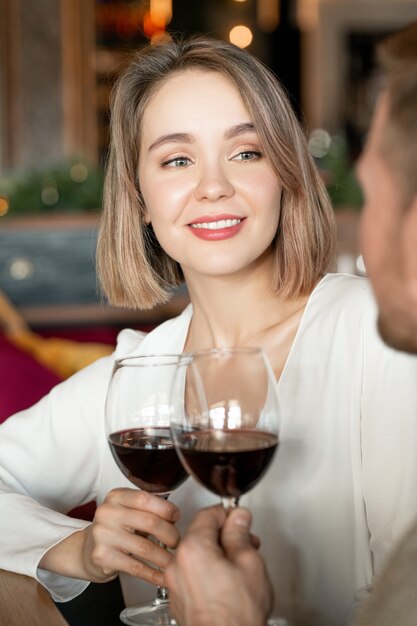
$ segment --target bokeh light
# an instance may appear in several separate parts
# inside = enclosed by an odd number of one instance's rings
[[[150,0],[150,6],[149,11],[152,22],[162,30],[164,29],[167,24],[171,21],[172,17],[172,0]]]
[[[10,207],[8,199],[4,196],[0,196],[0,217],[4,216],[8,212]]]
[[[245,48],[251,44],[253,37],[252,31],[247,27],[243,25],[238,25],[233,27],[229,33],[229,39],[231,43],[241,48]]]
[[[56,204],[59,199],[59,195],[56,184],[55,179],[48,177],[42,180],[41,199],[44,205],[48,206],[52,206]]]
[[[308,143],[309,149],[313,157],[318,158],[322,158],[327,155],[330,149],[331,143],[331,138],[329,134],[325,129],[317,128],[311,132]]]
[[[88,175],[88,169],[85,165],[81,163],[78,163],[73,165],[70,169],[70,176],[73,181],[79,183],[83,182],[87,179]]]
[[[33,262],[29,259],[25,257],[18,257],[13,259],[9,266],[8,271],[9,274],[12,279],[17,281],[21,281],[25,280],[34,274],[35,268]]]
[[[152,19],[149,10],[144,14],[143,21],[143,30],[145,34],[148,38],[152,38],[156,33],[163,32],[165,28],[165,24],[156,24]]]

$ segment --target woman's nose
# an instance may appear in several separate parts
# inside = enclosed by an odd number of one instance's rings
[[[195,191],[195,197],[199,200],[215,201],[222,198],[227,198],[232,196],[234,192],[234,187],[227,174],[220,164],[213,165],[202,167],[197,185]]]

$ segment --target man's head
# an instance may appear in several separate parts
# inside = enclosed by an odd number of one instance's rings
[[[367,143],[358,167],[358,175],[364,191],[365,201],[361,226],[361,241],[367,272],[372,283],[379,308],[379,330],[384,340],[393,347],[410,352],[417,352],[417,22],[384,41],[378,49],[380,63],[385,75],[385,84],[377,105]]]

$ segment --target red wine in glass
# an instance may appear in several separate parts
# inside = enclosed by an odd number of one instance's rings
[[[172,441],[169,428],[163,427],[127,429],[111,434],[108,439],[111,450],[116,462],[126,477],[134,484],[142,490],[159,495],[169,494],[186,480],[187,474],[179,458]]]
[[[172,391],[173,409],[171,424],[172,436],[180,458],[188,472],[209,490],[219,495],[226,508],[237,505],[240,496],[253,488],[262,477],[271,463],[278,445],[280,415],[276,380],[266,354],[261,348],[253,347],[238,348],[234,347],[198,351],[182,355],[179,359]]]
[[[232,498],[238,498],[252,488],[263,476],[276,451],[278,444],[278,437],[272,433],[254,430],[225,430],[203,430],[185,433],[178,436],[177,447],[179,455],[189,473],[208,489],[221,497]]]

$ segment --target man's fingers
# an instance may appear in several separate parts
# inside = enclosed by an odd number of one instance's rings
[[[204,580],[208,565],[213,567],[213,562],[216,563],[225,557],[219,544],[219,534],[227,516],[222,506],[217,505],[200,510],[195,516],[176,552],[175,557],[165,571],[165,583],[172,595],[171,609],[174,615],[180,615],[184,604],[190,596],[195,597],[199,595],[200,581]]]
[[[232,562],[245,549],[254,550],[254,537],[250,532],[252,520],[252,516],[249,510],[240,507],[230,512],[224,524],[221,534],[221,544],[226,555]]]
[[[190,525],[187,534],[187,538],[191,539],[195,536],[201,541],[209,541],[210,545],[218,542],[219,533],[226,519],[226,514],[222,506],[218,505],[203,509],[198,512]]]

